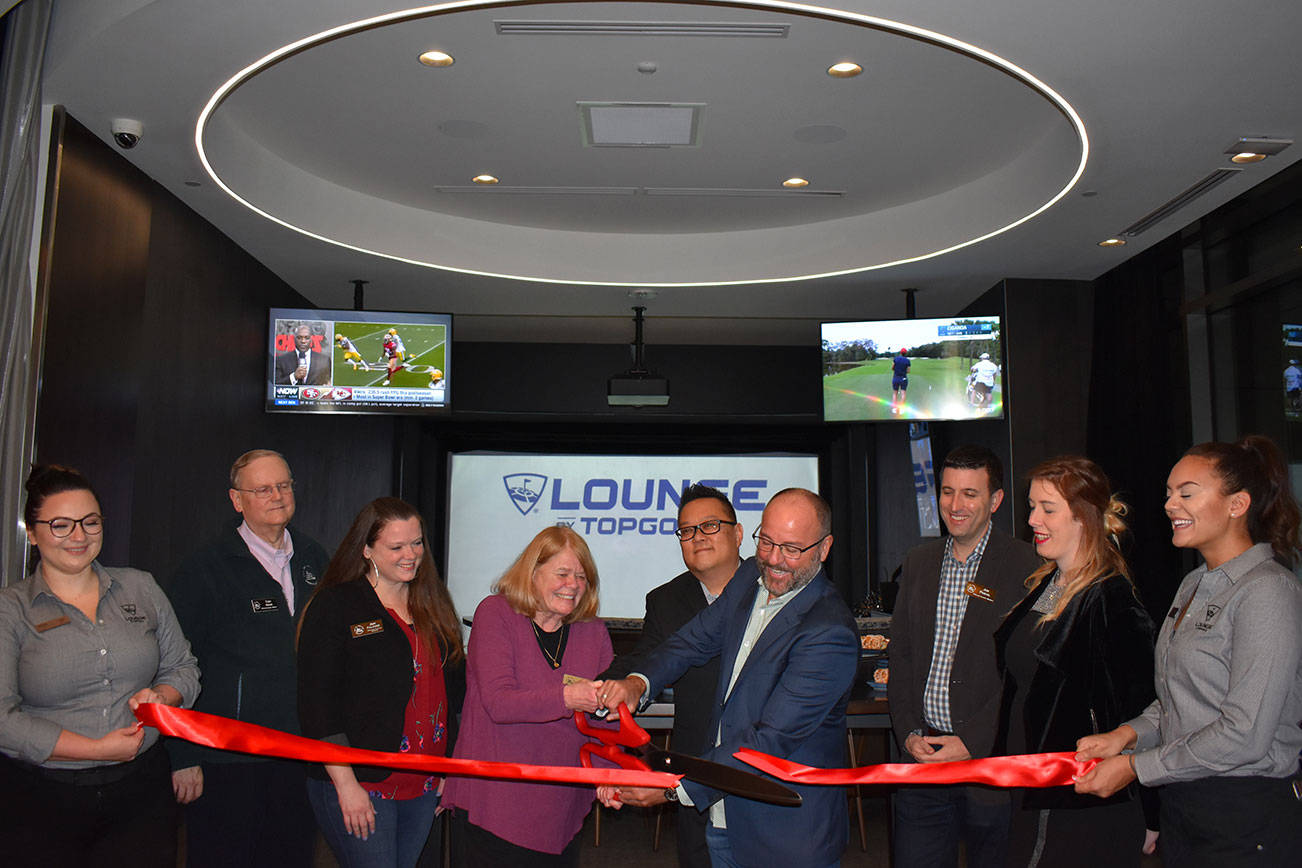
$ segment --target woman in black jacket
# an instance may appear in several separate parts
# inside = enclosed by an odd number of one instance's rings
[[[303,615],[298,643],[299,715],[303,735],[353,747],[385,751],[449,756],[464,693],[464,653],[458,621],[450,597],[427,551],[425,525],[413,506],[388,496],[371,502],[359,513],[331,561]],[[319,826],[342,866],[415,866],[430,834],[443,782],[435,775],[362,766],[328,765],[309,771],[308,794]]]
[[[1081,736],[1106,731],[1137,714],[1153,700],[1153,624],[1139,601],[1115,538],[1124,531],[1125,504],[1112,495],[1107,477],[1093,461],[1079,456],[1062,456],[1035,467],[1030,474],[1030,523],[1038,552],[1047,562],[1028,578],[1029,595],[1013,609],[995,634],[997,657],[1005,678],[1001,738],[1007,754],[1073,751]],[[1132,792],[1122,792],[1108,801],[1079,795],[1065,788],[1023,791],[1010,838],[1009,865],[1046,866],[1139,864],[1145,833],[1144,813]]]

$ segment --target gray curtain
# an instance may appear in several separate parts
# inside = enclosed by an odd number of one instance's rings
[[[39,161],[41,102],[41,78],[52,0],[23,0],[0,18],[4,40],[0,50],[0,528],[0,586],[21,579],[26,541],[19,528],[22,488],[32,447],[31,436],[34,408],[29,406],[29,384],[39,356],[32,341],[35,288],[31,268],[31,252],[37,201],[40,194]]]

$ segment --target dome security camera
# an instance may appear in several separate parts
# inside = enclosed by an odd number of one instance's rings
[[[111,129],[114,140],[118,146],[124,150],[129,150],[135,147],[143,136],[143,124],[136,120],[119,118],[111,121]]]

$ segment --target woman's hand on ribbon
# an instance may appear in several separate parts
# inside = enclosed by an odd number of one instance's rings
[[[1137,740],[1137,732],[1128,725],[1123,725],[1109,732],[1090,735],[1078,739],[1076,760],[1082,762],[1095,759],[1101,760],[1117,756],[1124,750],[1134,745]]]
[[[604,806],[611,809],[618,810],[622,808],[623,804],[619,794],[620,788],[609,785],[601,785],[596,788],[596,795],[599,802]]]
[[[181,705],[182,698],[179,692],[169,685],[154,685],[156,686],[143,688],[135,693],[128,701],[129,708],[134,712],[141,703],[157,703],[175,707]]]
[[[593,681],[581,680],[565,685],[563,689],[564,700],[566,708],[572,711],[581,711],[587,713],[591,713],[603,706],[598,695],[603,685],[603,681]]]
[[[1077,793],[1090,794],[1105,798],[1110,796],[1123,789],[1137,778],[1131,765],[1129,757],[1117,755],[1105,759],[1077,779],[1074,788]]]
[[[144,734],[140,724],[113,730],[102,737],[94,740],[94,758],[108,762],[126,762],[135,758],[143,741]]]

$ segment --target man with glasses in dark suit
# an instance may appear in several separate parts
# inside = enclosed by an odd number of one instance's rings
[[[599,679],[620,678],[635,670],[652,650],[719,597],[740,565],[739,549],[744,531],[726,494],[712,487],[694,483],[681,495],[676,532],[687,571],[647,593],[645,618],[640,639],[630,655],[620,657]],[[709,730],[710,711],[719,676],[718,656],[701,665],[689,668],[672,686],[675,710],[670,746],[676,751],[698,756],[713,746]],[[694,868],[711,868],[705,840],[707,816],[689,807],[677,812],[677,846],[679,865]]]

